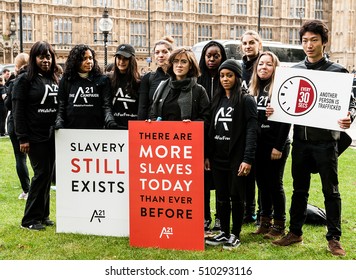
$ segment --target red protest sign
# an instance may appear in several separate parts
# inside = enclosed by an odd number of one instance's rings
[[[204,229],[203,220],[204,201],[203,163],[204,159],[203,150],[203,122],[159,122],[129,121],[129,159],[130,211],[130,245],[140,247],[154,247],[187,250],[204,250]]]

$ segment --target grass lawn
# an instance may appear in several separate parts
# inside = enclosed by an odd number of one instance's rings
[[[347,253],[346,257],[340,258],[333,257],[326,249],[327,245],[325,238],[326,229],[322,226],[304,225],[304,244],[295,245],[285,248],[278,247],[271,245],[270,241],[265,240],[260,236],[254,236],[250,234],[256,228],[252,225],[244,225],[241,237],[242,245],[233,252],[225,251],[220,247],[206,247],[204,251],[195,252],[187,251],[168,250],[153,248],[134,248],[130,247],[128,238],[56,233],[55,227],[47,227],[46,231],[36,232],[20,229],[20,223],[25,205],[25,201],[17,199],[21,191],[15,168],[14,158],[10,139],[2,137],[0,143],[0,260],[333,260],[337,259],[350,260],[356,260],[356,218],[355,195],[356,178],[355,167],[356,150],[350,148],[340,157],[339,166],[339,172],[340,190],[342,198],[342,225],[343,235],[341,241]],[[323,198],[319,176],[313,176],[309,203],[323,208]],[[292,182],[290,171],[290,158],[289,158],[284,180],[287,200],[287,210],[290,206]],[[56,206],[56,192],[51,190],[51,217],[55,222]],[[289,215],[287,215],[287,225],[289,220]]]

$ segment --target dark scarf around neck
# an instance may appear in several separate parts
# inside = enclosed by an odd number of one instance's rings
[[[192,117],[193,96],[192,89],[193,87],[196,83],[196,78],[187,78],[183,80],[170,80],[170,85],[171,89],[175,90],[180,90],[180,93],[177,101],[181,111],[181,116],[182,120],[187,119],[191,119]]]

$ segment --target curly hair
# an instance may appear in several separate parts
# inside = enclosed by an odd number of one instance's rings
[[[93,66],[91,71],[89,72],[91,73],[95,76],[102,74],[102,72],[99,65],[97,60],[96,59],[96,55],[94,50],[87,45],[83,44],[79,44],[79,45],[74,46],[71,50],[65,63],[65,70],[63,76],[64,78],[69,79],[73,79],[78,77],[79,75],[78,73],[82,63],[84,59],[85,53],[87,50],[91,51],[93,60]]]

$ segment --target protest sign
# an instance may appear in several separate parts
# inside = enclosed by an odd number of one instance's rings
[[[128,130],[84,130],[62,129],[56,132],[56,194],[57,232],[65,232],[111,236],[128,236],[129,230],[129,221],[128,152]]]
[[[204,218],[203,214],[204,186],[203,169],[204,165],[203,146],[203,122],[174,122],[166,121],[157,122],[129,121],[130,170],[130,245],[140,247],[154,247],[187,250],[204,250]]]
[[[342,130],[338,124],[338,120],[347,117],[352,88],[353,78],[352,74],[334,72],[299,69],[297,68],[287,68],[277,67],[276,71],[271,100],[271,106],[275,111],[269,118],[269,120],[334,130]]]

